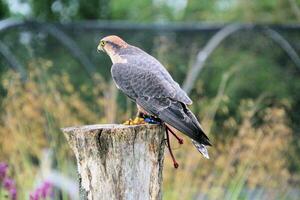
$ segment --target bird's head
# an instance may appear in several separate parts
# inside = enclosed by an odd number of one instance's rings
[[[126,48],[128,45],[124,40],[119,37],[114,35],[109,35],[111,36],[107,36],[100,40],[100,42],[97,48],[97,51],[102,51],[106,52],[109,56],[116,54],[118,50],[120,50],[122,48]]]

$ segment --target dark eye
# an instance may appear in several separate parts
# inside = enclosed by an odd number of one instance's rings
[[[100,44],[103,48],[105,46],[106,42],[102,40],[101,42],[100,40]]]

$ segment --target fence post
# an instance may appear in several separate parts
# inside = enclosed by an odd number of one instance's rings
[[[116,125],[91,125],[75,127],[71,127],[62,129],[69,144],[76,155],[79,178],[80,192],[81,199],[96,200],[150,200],[162,199],[162,174],[164,154],[164,127],[156,125],[140,125],[136,126]]]

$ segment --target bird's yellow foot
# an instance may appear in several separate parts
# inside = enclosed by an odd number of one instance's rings
[[[136,117],[134,120],[130,119],[124,122],[123,124],[126,125],[136,125],[145,124],[144,118]]]

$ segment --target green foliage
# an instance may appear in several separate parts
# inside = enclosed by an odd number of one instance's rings
[[[110,3],[110,1],[102,0],[93,0],[88,3],[84,0],[79,0],[79,5],[77,13],[77,17],[80,19],[110,19],[110,14],[111,12],[109,7]]]
[[[219,22],[229,21],[242,22],[257,22],[266,23],[291,22],[295,22],[299,21],[297,10],[293,12],[292,6],[300,6],[300,2],[295,0],[295,5],[292,5],[292,1],[282,0],[257,0],[245,1],[223,0],[216,0],[210,1],[200,0],[189,0],[188,3],[186,10],[185,8],[184,20],[216,21]]]
[[[0,19],[3,19],[9,16],[10,13],[9,12],[7,4],[4,0],[0,0]]]
[[[195,0],[181,1],[177,0],[173,2],[171,1],[158,0],[154,1],[148,0],[91,0],[87,1],[83,0],[47,0],[41,1],[31,0],[28,2],[31,9],[31,15],[22,17],[26,18],[31,17],[35,19],[53,21],[61,21],[81,19],[104,19],[127,20],[139,22],[168,21],[180,21],[184,22],[189,21],[228,22],[250,22],[271,23],[298,22],[300,19],[300,0],[258,0],[246,1],[224,0]],[[5,4],[2,0],[0,4],[1,11],[6,13],[3,17],[7,16]]]
[[[111,15],[112,19],[121,20],[125,19],[129,19],[133,21],[143,22],[144,21],[152,21],[153,19],[153,12],[155,12],[155,10],[152,6],[152,1],[150,0],[145,0],[141,1],[135,0],[134,1],[130,0],[125,0],[121,1],[115,0],[111,0],[110,3]]]
[[[48,0],[40,1],[32,0],[30,1],[30,5],[32,12],[32,17],[36,17],[40,20],[58,21],[59,17],[53,10],[52,6],[54,2],[53,0]]]

